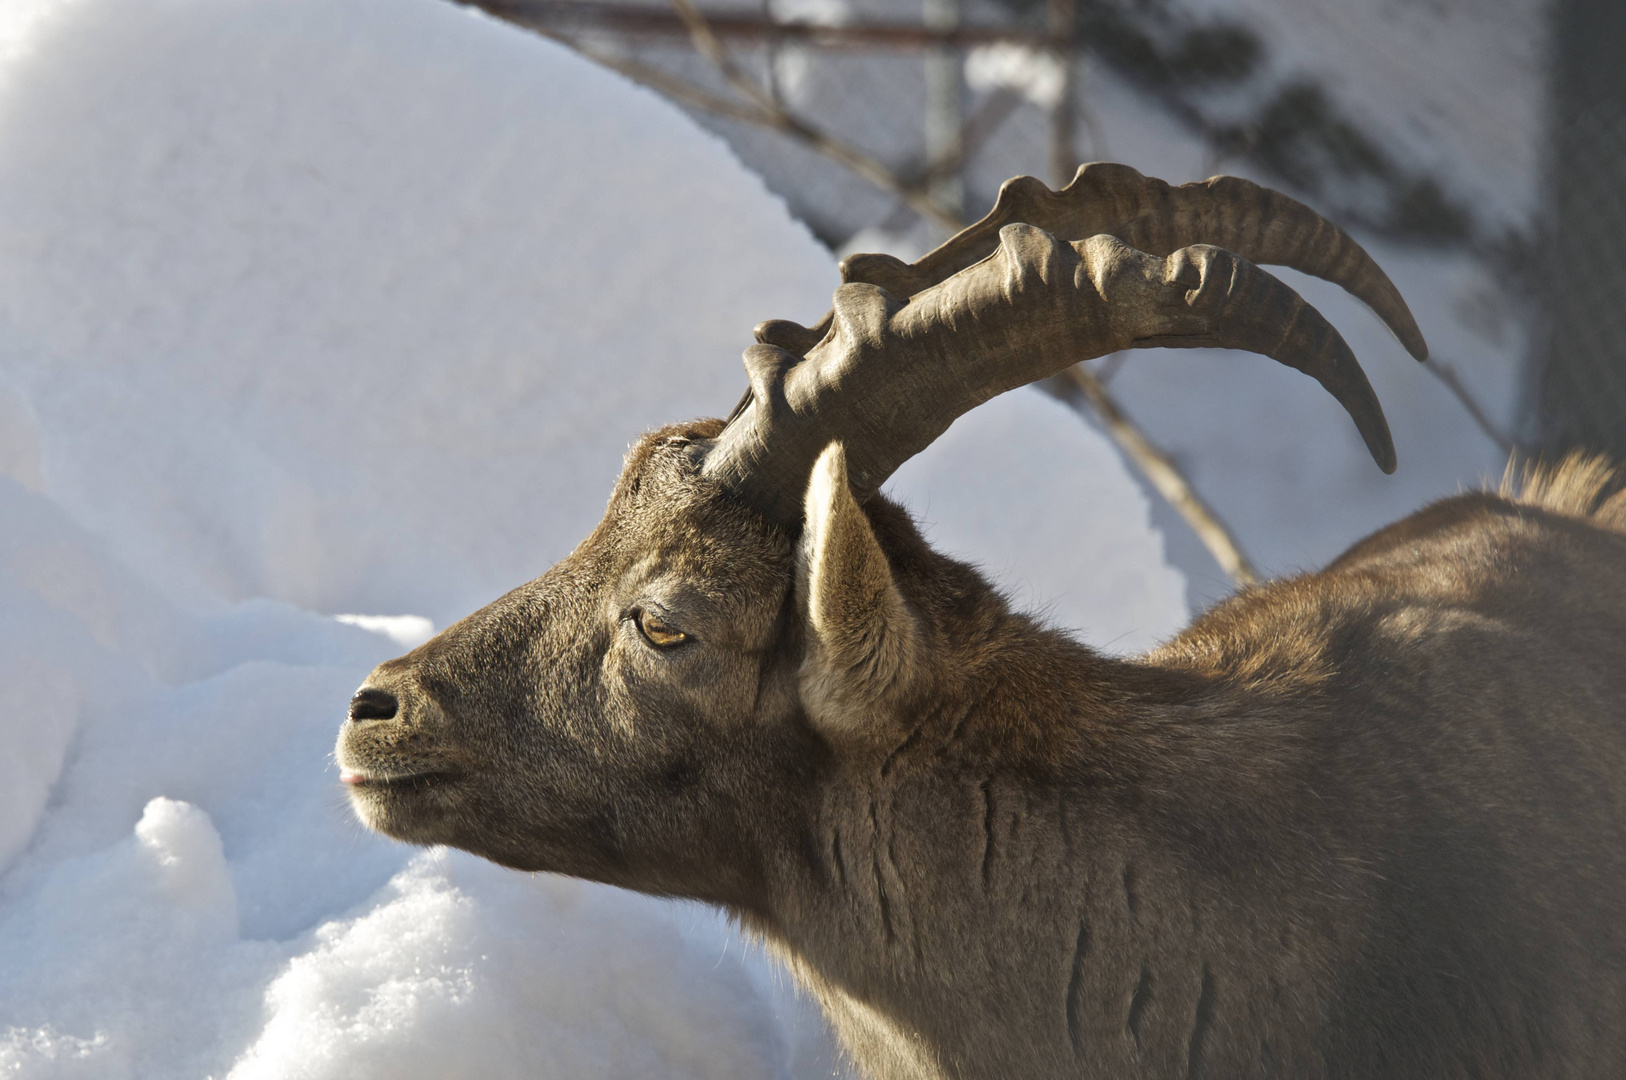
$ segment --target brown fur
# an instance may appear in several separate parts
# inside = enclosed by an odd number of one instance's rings
[[[1508,500],[1586,521],[1619,531],[1626,531],[1626,497],[1619,470],[1604,459],[1573,451],[1556,465],[1539,462],[1528,465],[1520,473],[1515,460],[1510,460],[1498,493]]]
[[[904,512],[880,497],[859,507],[827,454],[799,544],[699,475],[714,422],[655,432],[633,452],[601,526],[561,565],[373,674],[369,685],[400,700],[398,714],[346,723],[339,761],[375,778],[353,789],[357,810],[372,826],[411,842],[453,844],[508,864],[720,903],[763,937],[820,999],[853,1058],[873,1077],[1185,1077],[1600,1078],[1626,1075],[1626,535],[1626,507],[1604,465],[1576,458],[1529,475],[1518,494],[1472,494],[1438,503],[1356,545],[1323,571],[1241,592],[1143,660],[1110,659],[1016,612],[971,569],[931,551]],[[692,638],[664,651],[640,637],[636,613],[649,608]]]

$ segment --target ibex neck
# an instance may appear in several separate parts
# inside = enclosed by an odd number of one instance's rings
[[[1147,669],[1099,657],[1048,639],[1024,657],[1009,657],[980,675],[987,694],[923,711],[918,726],[873,761],[839,764],[822,791],[808,848],[816,856],[774,889],[773,925],[766,930],[821,999],[851,1049],[863,1056],[898,1053],[894,1076],[993,1075],[972,1065],[981,1047],[1010,1046],[1013,1024],[1061,1074],[1072,1071],[1089,1027],[1122,1003],[1097,1001],[1087,987],[1121,983],[1131,997],[1144,971],[1158,973],[1157,1008],[1147,996],[1136,1025],[1190,1024],[1212,979],[1193,943],[1213,907],[1174,840],[1157,826],[1159,800],[1180,797],[1168,783],[1168,761],[1152,766],[1151,744],[1166,752],[1202,714],[1201,689],[1178,678],[1147,681]],[[966,1003],[1008,1001],[997,1018]]]

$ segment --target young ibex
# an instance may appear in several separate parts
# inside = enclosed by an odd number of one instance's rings
[[[819,998],[852,1056],[871,1077],[1194,1077],[1505,1078],[1626,1077],[1626,497],[1604,498],[1608,470],[1579,462],[1543,475],[1520,496],[1466,495],[1437,504],[1365,540],[1321,572],[1241,592],[1144,659],[1106,657],[1010,608],[973,569],[933,552],[880,485],[970,407],[1083,359],[1134,346],[1221,346],[1261,352],[1317,378],[1348,410],[1381,468],[1395,464],[1383,413],[1350,350],[1323,317],[1255,263],[1283,263],[1341,284],[1377,311],[1418,358],[1426,349],[1402,299],[1357,243],[1299,203],[1236,178],[1172,188],[1121,166],[1091,165],[1059,194],[1026,177],[1007,184],[992,215],[912,266],[877,255],[847,259],[831,315],[814,328],[766,322],[745,357],[752,390],[730,418],[657,430],[633,448],[601,525],[560,565],[372,674],[353,699],[336,751],[356,810],[370,826],[411,843],[455,845],[501,863],[722,905],[769,944]]]

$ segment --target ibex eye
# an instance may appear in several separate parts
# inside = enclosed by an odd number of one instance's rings
[[[638,613],[637,620],[640,631],[647,640],[657,647],[668,648],[681,644],[688,640],[688,635],[669,624],[654,612],[645,610]]]

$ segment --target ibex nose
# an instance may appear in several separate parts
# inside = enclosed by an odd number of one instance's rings
[[[348,719],[352,721],[372,720],[376,719],[385,720],[395,717],[399,707],[398,699],[392,694],[375,686],[363,686],[352,698],[349,705]]]

